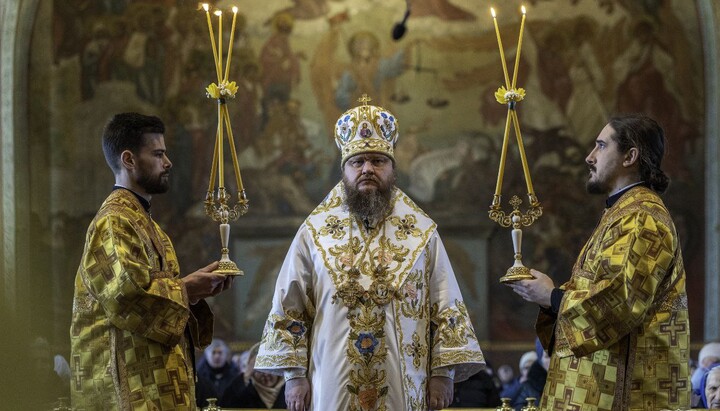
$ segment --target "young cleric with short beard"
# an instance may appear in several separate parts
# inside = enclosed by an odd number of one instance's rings
[[[395,186],[394,151],[399,134],[397,120],[388,110],[367,104],[369,99],[363,96],[361,105],[345,112],[335,124],[335,140],[341,151],[343,179],[305,221],[297,233],[278,276],[272,308],[267,321],[256,365],[257,369],[284,375],[286,381],[286,401],[289,410],[413,410],[446,408],[452,400],[453,382],[465,379],[482,368],[484,360],[450,263],[433,221],[404,193]]]

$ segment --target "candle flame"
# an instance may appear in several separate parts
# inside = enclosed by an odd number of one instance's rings
[[[217,10],[213,13],[217,16],[221,16],[222,15],[222,11],[221,10]]]
[[[491,7],[491,14],[493,18],[496,18],[496,13],[494,9],[494,8]]]
[[[206,12],[209,11],[209,4],[205,3],[204,4],[203,2],[202,7]]]
[[[237,6],[233,6],[232,9],[233,13],[237,13],[238,12],[238,8]]]
[[[524,16],[526,13],[526,9],[524,5],[522,6],[521,7],[521,11]]]

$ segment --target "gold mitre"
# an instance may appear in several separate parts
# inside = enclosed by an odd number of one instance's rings
[[[378,153],[386,155],[394,161],[394,149],[399,136],[398,127],[398,122],[394,115],[384,108],[367,104],[371,99],[364,93],[358,101],[363,104],[345,112],[338,120],[335,127],[335,140],[338,147],[341,151],[341,167],[352,156],[362,153]]]

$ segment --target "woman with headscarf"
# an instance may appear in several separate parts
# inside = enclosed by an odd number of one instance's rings
[[[715,363],[709,367],[707,372],[703,376],[700,387],[700,393],[702,405],[704,408],[713,409],[720,409],[720,363]]]
[[[255,369],[255,361],[259,347],[259,342],[249,350],[249,354],[245,368],[245,373],[240,375],[233,380],[218,403],[221,407],[236,408],[247,408],[286,409],[285,394],[284,390],[285,384],[283,377],[276,375],[263,372]]]

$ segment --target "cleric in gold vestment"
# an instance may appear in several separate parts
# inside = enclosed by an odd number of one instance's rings
[[[690,408],[689,355],[690,334],[685,281],[686,277],[677,232],[669,213],[658,194],[664,192],[669,181],[660,168],[665,142],[663,129],[653,120],[640,114],[613,118],[596,139],[595,147],[586,160],[591,172],[587,187],[590,193],[609,194],[606,210],[575,264],[570,281],[555,289],[550,278],[538,271],[530,270],[537,279],[521,281],[510,286],[523,298],[541,305],[536,328],[544,347],[551,355],[548,376],[541,402],[541,410],[652,410]]]
[[[116,186],[103,204],[88,229],[84,251],[76,277],[71,330],[72,406],[74,410],[196,410],[194,393],[193,346],[208,345],[212,336],[212,314],[207,304],[202,298],[216,294],[229,286],[232,280],[210,272],[217,267],[217,262],[180,279],[177,259],[170,239],[152,219],[149,212],[151,195],[167,191],[171,164],[165,153],[164,126],[158,118],[132,113],[115,115],[104,130],[103,147],[107,161],[115,175]]]

